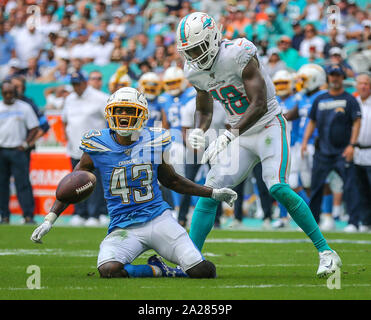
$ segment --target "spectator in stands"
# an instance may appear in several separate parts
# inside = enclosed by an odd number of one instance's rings
[[[28,63],[27,67],[25,71],[25,76],[27,81],[32,82],[37,80],[40,76],[40,74],[38,64],[38,57],[32,57],[28,59]]]
[[[117,36],[113,38],[113,49],[111,55],[110,61],[113,62],[121,62],[124,56],[124,48],[123,50],[122,45],[121,38]]]
[[[44,95],[46,99],[46,104],[45,109],[50,110],[62,110],[64,107],[66,97],[70,94],[70,91],[68,86],[58,86],[56,87],[46,88],[44,92]]]
[[[300,66],[300,57],[298,52],[296,49],[292,48],[292,42],[290,37],[285,35],[282,35],[279,40],[278,43],[277,47],[279,51],[279,55],[281,60],[285,62],[286,66],[294,70],[298,70]]]
[[[334,47],[329,50],[330,64],[336,64],[341,66],[345,72],[346,73],[346,77],[354,77],[355,74],[351,67],[344,58],[346,54],[345,53],[341,48],[337,47]]]
[[[336,47],[341,49],[343,46],[343,44],[339,41],[341,37],[339,35],[338,28],[334,27],[335,28],[331,28],[328,32],[329,40],[330,41],[326,42],[324,49],[324,56],[325,58],[329,58],[330,54],[329,52],[331,48],[332,48]]]
[[[95,45],[93,50],[94,52],[94,64],[99,65],[104,65],[108,64],[111,60],[111,58],[112,52],[114,48],[114,44],[113,43],[109,41],[109,33],[107,32],[101,32],[98,44]]]
[[[103,81],[103,76],[101,72],[96,70],[89,72],[88,85],[99,91],[102,89]]]
[[[135,54],[135,58],[139,63],[144,61],[148,59],[150,57],[154,55],[156,48],[154,42],[149,39],[147,35],[143,34],[141,34],[137,36],[137,48]]]
[[[272,48],[268,50],[267,57],[267,64],[266,62],[265,68],[268,74],[272,77],[277,71],[282,70],[286,68],[286,66],[285,62],[281,60],[279,54],[279,50],[276,48]]]
[[[357,185],[359,186],[360,204],[361,208],[360,213],[360,223],[358,229],[361,232],[366,232],[371,230],[371,76],[368,72],[357,76],[356,80],[357,96],[357,100],[359,103],[361,108],[362,116],[360,131],[354,154],[354,160],[357,177]],[[349,231],[356,231],[357,229],[355,225],[349,225],[348,227]]]
[[[124,33],[124,38],[125,38],[129,39],[134,37],[139,34],[143,33],[144,30],[144,26],[142,21],[140,17],[137,16],[139,12],[137,9],[133,8],[130,8],[126,9],[124,18],[123,18],[125,30]]]
[[[15,48],[16,54],[20,61],[23,68],[27,68],[28,59],[34,57],[39,57],[45,45],[46,40],[42,33],[37,30],[34,24],[30,22],[25,25],[17,34],[15,38]]]
[[[310,57],[310,48],[314,46],[317,53],[318,52],[322,58],[325,42],[322,38],[317,35],[317,31],[314,25],[315,24],[308,23],[304,28],[304,40],[301,42],[299,51],[300,55],[307,58]]]
[[[81,137],[92,128],[99,130],[106,127],[106,121],[104,117],[104,107],[108,99],[108,95],[89,86],[83,74],[75,72],[71,74],[71,84],[74,91],[66,97],[62,118],[64,123],[67,140],[67,153],[71,158],[72,166],[75,167],[80,159],[82,152],[79,148]],[[86,200],[75,205],[75,212],[71,222],[72,225],[98,226],[101,222],[106,223],[107,213],[103,195],[103,189],[100,174],[95,172],[97,180],[96,188],[91,196]]]
[[[10,33],[5,31],[5,21],[1,19],[0,20],[0,82],[5,78],[9,70],[8,62],[13,58],[16,56],[14,38],[9,34]]]
[[[300,50],[300,46],[302,42],[304,39],[304,32],[301,26],[299,21],[294,21],[292,24],[293,32],[294,30],[294,35],[292,39],[292,47],[298,51]]]
[[[13,84],[9,81],[4,81],[1,85],[1,92],[3,99],[0,103],[0,191],[0,205],[1,223],[9,223],[10,217],[9,205],[10,191],[10,179],[11,175],[14,177],[18,200],[22,209],[24,218],[24,223],[31,224],[35,223],[33,219],[34,201],[31,184],[29,176],[29,162],[25,151],[30,145],[34,143],[34,138],[38,130],[39,122],[35,114],[30,105],[20,100],[16,99],[16,90]]]

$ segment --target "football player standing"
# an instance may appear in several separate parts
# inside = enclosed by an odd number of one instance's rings
[[[338,254],[330,248],[322,234],[307,204],[286,182],[290,170],[289,137],[286,121],[281,113],[281,109],[276,99],[274,85],[263,67],[255,45],[246,39],[224,40],[213,18],[203,12],[195,12],[184,17],[179,23],[176,35],[178,52],[185,58],[184,74],[197,91],[196,101],[195,128],[189,136],[189,143],[198,149],[204,142],[204,132],[208,129],[212,116],[212,98],[220,101],[224,106],[231,128],[218,136],[208,147],[201,162],[211,161],[212,167],[207,177],[206,185],[214,187],[234,187],[246,178],[255,165],[260,161],[262,165],[263,178],[272,196],[285,207],[293,219],[312,241],[319,253],[320,263],[317,272],[317,276],[325,276],[332,273],[342,265]],[[213,225],[218,200],[202,198],[197,203],[191,223],[190,237],[200,250]],[[229,171],[225,169],[225,164],[238,158],[238,161],[230,166]],[[230,158],[231,150],[238,150],[238,154],[234,153]]]

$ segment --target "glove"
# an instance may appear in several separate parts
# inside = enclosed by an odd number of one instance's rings
[[[48,233],[52,227],[53,224],[57,218],[57,215],[53,212],[51,212],[47,215],[46,215],[43,223],[35,229],[30,238],[33,242],[38,243],[42,243],[41,239],[44,235]]]
[[[197,129],[192,130],[188,137],[188,141],[192,147],[192,148],[196,149],[200,149],[200,148],[205,146],[206,138],[205,140],[205,135],[203,130],[199,128],[195,128]]]
[[[232,133],[227,130],[222,134],[215,140],[211,143],[203,155],[201,162],[203,164],[207,163],[209,160],[212,164],[213,163],[217,155],[218,154],[226,148],[230,142],[236,138],[236,136]]]
[[[211,198],[212,198],[218,201],[225,201],[228,205],[232,207],[237,198],[238,197],[236,192],[231,189],[227,188],[222,188],[220,189],[213,189]]]
[[[44,221],[42,224],[35,229],[31,236],[31,240],[36,243],[42,243],[41,239],[44,235],[48,233],[52,227],[52,223],[49,221]]]

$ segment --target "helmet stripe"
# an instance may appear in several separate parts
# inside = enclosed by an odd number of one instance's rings
[[[183,18],[183,19],[180,30],[180,34],[181,40],[183,44],[187,42],[186,36],[185,33],[185,24],[187,19],[190,14],[189,14],[187,15]]]

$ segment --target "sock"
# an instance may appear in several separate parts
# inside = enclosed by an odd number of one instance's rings
[[[145,265],[136,265],[126,264],[125,263],[124,268],[127,272],[130,278],[135,278],[150,277],[161,276],[161,271],[155,269],[154,270],[155,266]],[[160,274],[157,273],[159,272]]]
[[[298,193],[301,198],[308,204],[309,204],[309,199],[307,195],[307,194],[304,189],[301,189]]]
[[[278,204],[280,211],[280,216],[278,217],[282,218],[286,218],[287,216],[287,211],[285,207],[280,203],[278,203]]]
[[[334,205],[333,208],[332,214],[334,219],[339,219],[342,214],[342,205]]]
[[[326,195],[323,197],[322,206],[321,211],[322,209],[322,213],[332,213],[333,199],[333,198],[332,194],[328,194],[330,195]]]
[[[209,234],[213,227],[219,201],[209,198],[205,198],[201,197],[198,201],[194,210],[189,234],[191,239],[194,243],[197,248],[201,251],[208,233]]]
[[[314,245],[320,253],[325,250],[331,250],[321,232],[320,232],[318,224],[316,222],[310,209],[303,199],[286,184],[276,184],[271,187],[269,191],[275,199],[284,205],[291,216],[295,222],[306,234],[312,241]]]

